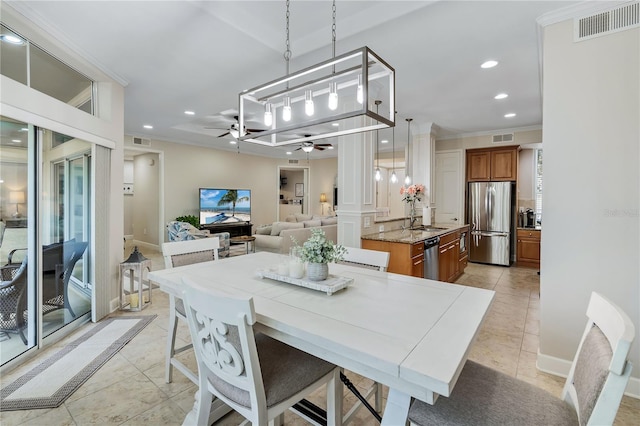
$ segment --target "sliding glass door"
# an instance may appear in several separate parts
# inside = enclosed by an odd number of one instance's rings
[[[2,266],[2,285],[0,289],[0,358],[3,365],[30,349],[35,347],[70,323],[90,316],[93,285],[91,267],[92,193],[91,144],[50,131],[14,121],[1,116],[2,137],[0,143],[0,262]]]

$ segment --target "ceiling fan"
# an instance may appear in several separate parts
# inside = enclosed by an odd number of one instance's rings
[[[229,124],[222,124],[218,126],[203,127],[206,129],[213,129],[226,130],[226,132],[221,134],[216,137],[220,138],[230,135],[236,139],[241,136],[252,133],[264,131],[265,129],[252,128],[248,128],[245,126],[241,133],[238,118],[238,113],[234,110],[228,110],[220,113],[217,116],[218,119]]]
[[[314,149],[322,151],[328,148],[332,149],[333,145],[329,143],[323,144],[317,144],[313,142],[303,142],[300,147],[295,150],[302,150],[308,153],[312,152]]]

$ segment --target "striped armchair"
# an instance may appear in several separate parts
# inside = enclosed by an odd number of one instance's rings
[[[207,230],[200,230],[188,223],[177,221],[172,221],[167,224],[167,229],[169,241],[179,241],[192,240],[210,237],[219,237],[220,242],[219,255],[220,258],[227,257],[229,256],[230,248],[230,232],[224,232],[212,234]]]

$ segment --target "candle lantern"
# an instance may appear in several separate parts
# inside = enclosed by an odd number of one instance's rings
[[[151,302],[151,285],[147,278],[147,272],[151,272],[152,261],[146,258],[138,251],[138,247],[136,245],[129,258],[120,264],[120,310],[140,311],[148,306]],[[128,279],[128,285],[124,282]]]

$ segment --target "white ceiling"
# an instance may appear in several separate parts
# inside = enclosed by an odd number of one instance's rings
[[[220,119],[219,113],[237,108],[239,91],[285,75],[285,1],[10,1],[6,2],[43,25],[55,36],[72,41],[75,50],[125,84],[125,133],[134,136],[236,150],[227,138],[217,138],[226,131],[204,128],[230,125]],[[396,150],[407,144],[406,116],[413,118],[412,132],[432,121],[439,127],[439,137],[540,126],[542,122],[538,28],[536,18],[546,13],[577,2],[542,1],[345,1],[337,0],[337,54],[367,45],[395,68],[397,109]],[[290,9],[291,72],[331,57],[331,1],[292,0]],[[277,149],[242,143],[240,151],[284,158],[284,148]],[[337,150],[310,153],[310,158],[335,157]],[[481,69],[480,64],[488,59],[500,61],[494,69]],[[500,101],[492,99],[499,92],[508,92],[509,98]],[[391,138],[391,130],[380,131],[380,138]],[[509,111],[517,114],[513,119],[503,117]],[[196,116],[184,115],[185,110],[195,110]],[[380,148],[383,152],[392,148],[390,143]],[[296,151],[294,157],[305,157],[303,151]],[[153,124],[153,130],[144,129],[143,124]]]

